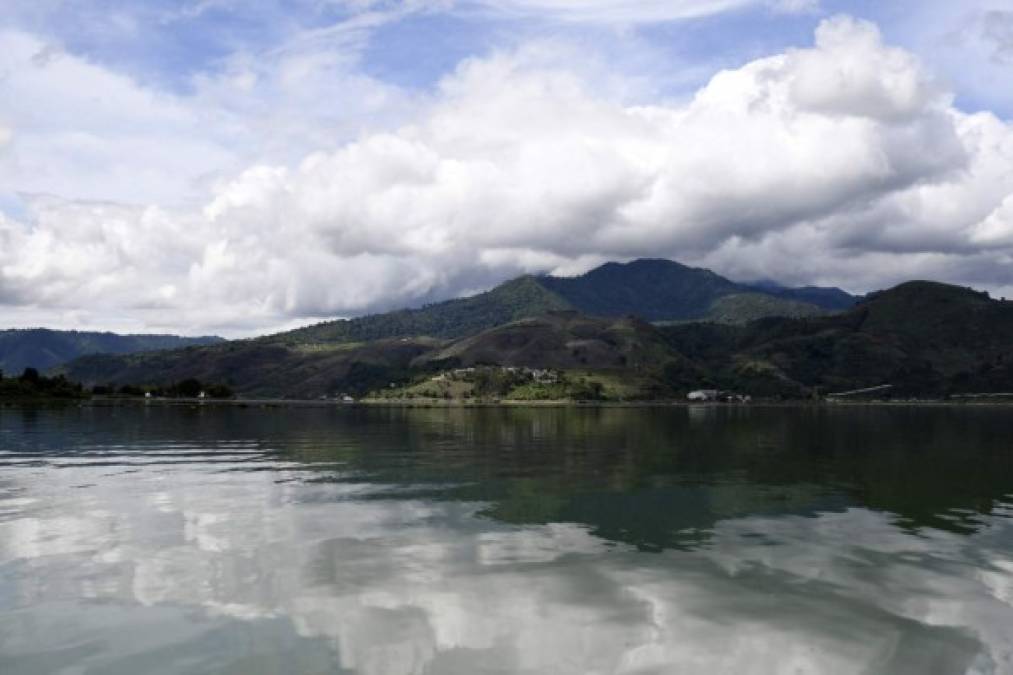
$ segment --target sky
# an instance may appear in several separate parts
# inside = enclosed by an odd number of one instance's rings
[[[744,281],[768,279],[791,285],[831,285],[862,293],[916,278],[942,280],[1013,298],[1013,8],[1009,0],[394,0],[5,0],[0,19],[0,326],[246,336],[474,293],[524,273],[579,274],[605,261],[664,256]]]

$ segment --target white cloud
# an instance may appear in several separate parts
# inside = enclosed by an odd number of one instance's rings
[[[293,167],[265,160],[217,184],[201,211],[29,198],[32,216],[0,229],[0,291],[9,304],[43,306],[60,313],[83,307],[107,317],[140,316],[153,328],[244,333],[309,317],[349,314],[407,304],[479,288],[523,271],[578,271],[606,259],[661,254],[743,277],[772,277],[787,281],[833,283],[863,291],[919,274],[1001,290],[1011,276],[1009,197],[1013,192],[1013,134],[1007,124],[988,114],[968,115],[953,108],[950,95],[908,53],[885,45],[874,25],[839,16],[820,24],[814,48],[793,50],[719,73],[686,104],[629,105],[618,88],[601,90],[565,64],[565,50],[526,49],[463,62],[408,124],[311,154]],[[243,77],[208,84],[207,89],[247,86]],[[272,91],[283,91],[285,77],[273,74]]]
[[[920,2],[908,0],[899,8],[892,7],[881,15],[893,24],[884,26],[885,31],[902,41],[903,46],[916,52],[942,77],[949,81],[959,96],[960,106],[967,111],[994,110],[1007,117],[1013,112],[1013,89],[995,85],[1009,77],[1011,37],[1011,17],[1008,4],[991,0],[963,0],[959,2]]]
[[[739,10],[755,6],[765,7],[777,13],[794,14],[818,12],[820,8],[820,0],[581,0],[577,2],[573,0],[472,0],[472,4],[484,5],[497,12],[561,21],[612,24],[640,24],[689,20]],[[462,1],[460,5],[470,4]]]
[[[535,14],[539,16],[567,20],[603,22],[627,22],[632,23],[680,20],[701,17],[755,4],[756,0],[585,0],[578,2],[567,0],[479,0],[501,11]]]
[[[203,198],[213,178],[234,175],[254,161],[291,162],[314,150],[336,147],[375,125],[393,124],[402,119],[408,98],[401,91],[358,73],[354,67],[365,33],[386,15],[371,15],[335,25],[324,33],[302,33],[268,54],[237,52],[224,62],[218,72],[195,77],[190,95],[168,93],[72,54],[25,32],[0,32],[0,56],[2,119],[14,132],[0,160],[0,186],[21,192],[55,194],[65,198],[179,205]]]
[[[769,5],[775,12],[787,14],[798,14],[817,13],[822,9],[820,0],[769,0]]]
[[[14,136],[0,161],[0,183],[17,190],[57,193],[69,197],[91,197],[142,200],[176,199],[182,194],[192,194],[193,183],[201,174],[236,166],[237,158],[220,140],[208,136],[200,111],[170,96],[146,89],[125,77],[68,54],[27,34],[9,31],[0,34],[0,70],[6,74],[0,82],[4,120],[13,127]]]

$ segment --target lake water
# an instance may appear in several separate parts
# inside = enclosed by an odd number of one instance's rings
[[[1013,408],[824,408],[466,409],[164,407],[0,408],[0,674],[304,673],[420,674],[767,673],[1013,673]]]

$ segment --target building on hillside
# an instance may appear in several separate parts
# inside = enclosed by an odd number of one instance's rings
[[[554,384],[558,382],[559,378],[557,373],[548,369],[533,369],[529,371],[532,378],[535,382],[542,384]]]
[[[687,396],[687,399],[692,402],[710,402],[717,401],[720,396],[720,392],[717,390],[698,390],[690,392]]]

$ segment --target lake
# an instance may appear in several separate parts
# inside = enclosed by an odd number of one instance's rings
[[[994,407],[765,407],[404,409],[371,407],[295,408],[135,406],[0,409],[0,674],[305,673],[417,674],[772,673],[1013,673],[1013,409]]]

